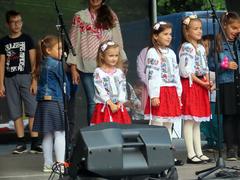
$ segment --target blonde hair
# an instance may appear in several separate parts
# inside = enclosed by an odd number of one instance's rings
[[[191,22],[196,21],[198,21],[202,23],[201,19],[199,18],[195,15],[193,15],[185,17],[182,21],[182,35],[181,44],[183,44],[185,42],[190,42],[190,40],[187,34],[187,32],[188,32],[190,28]],[[202,40],[198,41],[201,42],[201,41]]]
[[[110,40],[106,41],[103,41],[105,42],[101,43],[98,49],[97,58],[97,67],[102,67],[105,62],[104,60],[104,56],[107,50],[111,48],[119,48],[120,50],[120,46],[116,43],[112,41],[108,41]],[[116,67],[118,68],[122,68],[123,62],[120,56],[120,52],[119,51],[118,63],[117,61]]]

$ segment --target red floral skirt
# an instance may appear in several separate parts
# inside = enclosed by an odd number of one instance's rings
[[[211,115],[210,109],[210,105],[209,94],[208,90],[204,88],[198,84],[194,82],[193,82],[191,88],[189,85],[189,79],[185,79],[183,78],[181,79],[183,91],[182,94],[182,105],[183,103],[182,110],[182,116],[184,120],[206,121],[210,120],[210,113]]]
[[[180,120],[181,118],[181,107],[177,93],[176,88],[177,87],[166,87],[166,86],[160,88],[160,96],[159,94],[160,100],[160,105],[158,106],[151,106],[150,97],[148,97],[148,98],[145,109],[145,118],[148,118],[150,115],[151,114],[153,120],[165,121],[171,121]]]
[[[117,111],[118,112],[112,113],[112,112],[109,106],[106,105],[104,108],[104,104],[102,104],[98,103],[97,105],[96,103],[95,109],[92,116],[91,120],[91,124],[96,124],[108,122],[115,122],[121,124],[131,124],[131,119],[125,107],[124,106]]]

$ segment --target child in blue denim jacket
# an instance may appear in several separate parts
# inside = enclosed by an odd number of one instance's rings
[[[240,27],[240,19],[239,15],[235,12],[227,12],[221,16],[221,21],[222,27],[225,32],[226,36],[228,43],[223,39],[223,34],[219,33],[217,36],[217,49],[219,61],[219,68],[218,72],[220,92],[220,110],[223,115],[223,132],[227,150],[227,160],[232,161],[237,161],[237,156],[240,157],[240,71],[239,67],[240,55],[240,43],[239,39]],[[228,48],[227,43],[230,45],[230,49]],[[237,152],[234,146],[237,145]]]
[[[39,75],[37,95],[37,99],[38,103],[36,112],[35,116],[35,120],[33,129],[35,131],[43,133],[43,140],[42,144],[43,148],[44,161],[43,172],[52,172],[53,158],[52,152],[53,148],[56,156],[56,161],[59,163],[64,163],[65,151],[65,135],[64,112],[64,103],[63,92],[62,88],[64,83],[63,81],[64,76],[64,72],[62,66],[62,61],[60,61],[62,53],[62,43],[58,37],[49,35],[42,39],[39,43],[39,57],[38,59],[40,64],[39,69]]]

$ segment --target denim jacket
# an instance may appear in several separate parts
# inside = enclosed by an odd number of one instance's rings
[[[234,70],[228,69],[224,69],[220,67],[219,68],[219,83],[221,84],[234,82]],[[222,46],[223,50],[218,55],[220,65],[226,55],[229,61],[234,61],[229,50],[226,42],[222,42]],[[230,44],[230,47],[232,51],[234,47],[236,53],[234,55],[235,60],[237,60],[238,66],[239,66],[240,65],[240,38],[238,38],[238,39],[233,42],[235,43]],[[239,67],[237,70],[239,74],[240,72],[240,71]]]
[[[58,101],[63,101],[63,77],[62,61],[58,60],[48,56],[49,57],[46,57],[42,60],[40,68],[40,78],[38,84],[37,97],[36,95],[37,101],[47,100]],[[67,85],[67,94],[69,89],[69,88],[66,76],[65,77],[65,81]]]

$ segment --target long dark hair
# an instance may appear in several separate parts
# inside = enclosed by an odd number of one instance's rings
[[[227,12],[222,15],[220,20],[221,22],[222,27],[226,26],[233,23],[238,22],[236,21],[240,22],[240,15],[239,17],[238,13],[234,12]],[[221,52],[222,50],[222,44],[223,38],[223,34],[220,32],[221,33],[217,34],[216,39],[216,48],[217,52]]]
[[[97,11],[97,13],[96,24],[95,24],[97,28],[110,29],[111,29],[116,26],[115,21],[116,19],[115,18],[112,10],[105,4],[105,0],[102,0],[102,4],[100,8]]]

